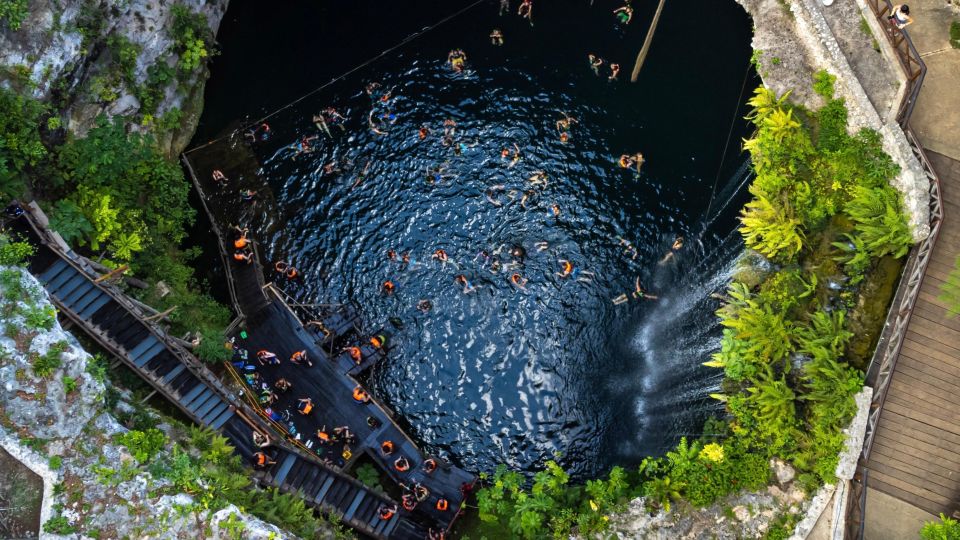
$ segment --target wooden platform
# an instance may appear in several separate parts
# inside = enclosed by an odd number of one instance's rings
[[[864,466],[869,470],[868,486],[909,503],[935,515],[942,512],[948,515],[960,509],[960,318],[949,318],[943,302],[938,299],[940,289],[960,253],[960,162],[927,150],[928,157],[940,177],[945,209],[945,218],[911,318],[880,418],[869,461]]]

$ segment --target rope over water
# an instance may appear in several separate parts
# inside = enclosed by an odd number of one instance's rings
[[[644,43],[638,55],[631,77],[631,82],[636,82],[652,41],[654,33],[656,28],[666,0],[660,0],[659,4],[647,33]]]
[[[283,111],[294,106],[298,103],[359,70],[413,41],[417,38],[455,18],[476,6],[488,0],[478,0],[473,3],[431,25],[426,26],[419,31],[405,38],[397,44],[343,73],[331,79],[322,85],[314,89],[291,102],[269,113],[251,124],[258,124],[262,123]],[[231,137],[242,128],[238,128],[225,135],[219,137],[183,152],[186,155]]]

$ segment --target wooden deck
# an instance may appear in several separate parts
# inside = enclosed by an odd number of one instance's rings
[[[911,318],[880,417],[870,457],[864,467],[869,470],[867,485],[934,514],[944,513],[948,515],[960,510],[960,318],[949,318],[943,302],[939,300],[940,290],[960,252],[960,163],[928,150],[927,154],[941,181],[945,218]]]

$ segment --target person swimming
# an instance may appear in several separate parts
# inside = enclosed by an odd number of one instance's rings
[[[446,263],[448,260],[448,256],[444,249],[438,249],[433,253],[432,257],[442,263]]]
[[[427,299],[421,299],[417,305],[417,309],[425,313],[429,312],[432,308],[432,302]]]
[[[489,37],[491,38],[491,43],[496,46],[502,46],[504,43],[504,36],[499,28],[495,28],[491,33]]]
[[[419,139],[421,140],[425,140],[428,135],[429,135],[430,131],[427,125],[423,125],[419,128],[418,135]]]
[[[448,54],[448,61],[452,69],[457,73],[461,73],[464,69],[467,58],[465,53],[460,49],[453,49]]]
[[[240,197],[243,202],[252,202],[258,191],[247,189],[240,191]]]
[[[546,187],[548,184],[548,176],[545,171],[539,170],[541,171],[536,171],[527,179],[531,184],[535,186]]]
[[[632,19],[633,12],[633,8],[628,4],[613,11],[617,19],[620,23],[625,25],[630,23]]]
[[[229,182],[228,178],[224,174],[221,170],[217,169],[212,172],[212,179],[218,184],[225,184]]]
[[[527,19],[532,27],[533,26],[532,17],[533,0],[522,0],[517,13],[523,18]]]
[[[514,166],[522,159],[522,155],[519,146],[515,143],[513,143],[514,151],[510,164],[509,163],[508,168],[512,168]]]
[[[475,287],[473,287],[467,278],[462,274],[455,276],[455,281],[459,284],[463,285],[463,293],[467,294],[475,290]]]
[[[382,288],[383,293],[388,296],[392,295],[395,289],[395,286],[392,281],[388,280],[383,283]]]
[[[528,281],[528,280],[524,278],[518,273],[513,273],[510,277],[511,283],[518,288],[525,291],[526,289],[525,287]]]
[[[657,264],[662,265],[674,258],[676,253],[681,250],[684,246],[684,240],[683,236],[677,236],[671,246],[670,250]]]
[[[611,73],[607,80],[612,81],[618,80],[618,76],[620,69],[619,64],[615,63],[610,64]]]
[[[647,293],[642,289],[639,276],[637,276],[635,282],[635,289],[631,292],[629,298],[626,293],[620,295],[612,299],[613,305],[619,305],[627,302],[631,296],[636,300],[657,300],[658,297]]]
[[[578,123],[578,120],[564,112],[560,112],[564,117],[556,121],[556,128],[558,132],[563,132],[571,130],[572,124]]]
[[[599,68],[603,65],[604,61],[603,59],[598,57],[593,54],[588,54],[588,59],[592,70],[594,71],[595,75],[599,76]]]

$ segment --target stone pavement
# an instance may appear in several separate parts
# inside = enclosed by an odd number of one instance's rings
[[[908,503],[882,492],[868,488],[866,499],[866,519],[864,534],[864,540],[914,540],[920,538],[919,532],[925,522],[939,519]]]
[[[960,20],[960,13],[954,8],[949,7],[946,0],[908,0],[915,23],[906,28],[928,68],[923,87],[909,123],[924,147],[952,158],[960,160],[960,73],[960,49],[953,49],[949,42],[949,26],[953,20]]]

